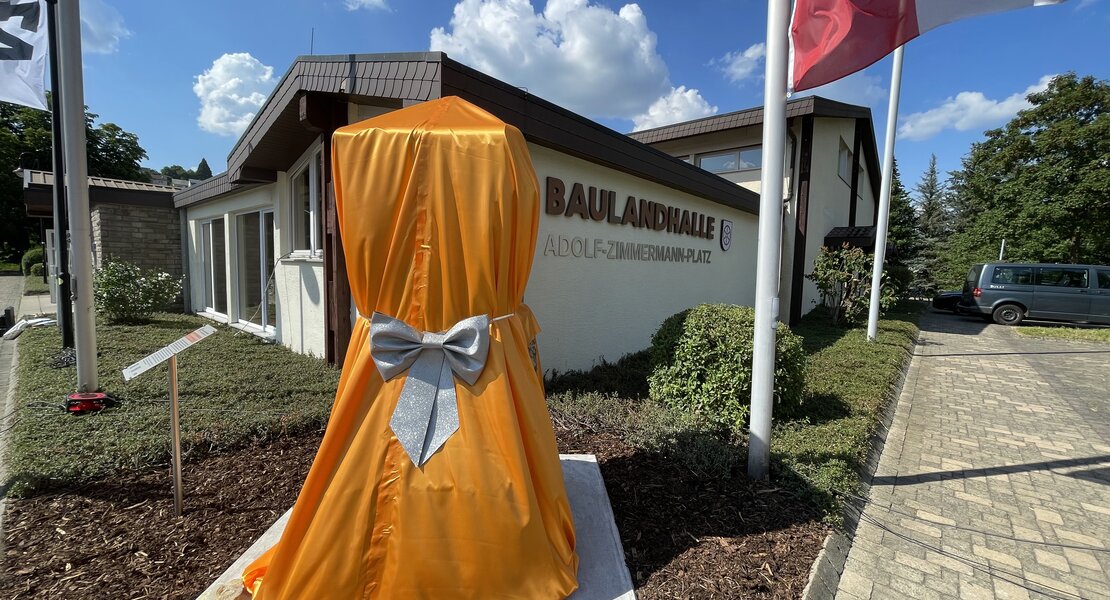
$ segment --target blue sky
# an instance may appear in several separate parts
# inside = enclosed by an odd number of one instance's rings
[[[640,1],[636,4],[599,0],[310,0],[153,2],[146,0],[81,0],[85,31],[86,102],[94,113],[139,135],[153,169],[176,163],[192,168],[205,156],[215,173],[221,170],[238,133],[296,56],[309,53],[311,28],[315,28],[315,53],[328,54],[445,50],[454,58],[599,121],[619,131],[752,107],[761,104],[766,2],[733,0]],[[1023,106],[1023,95],[1052,75],[1070,71],[1110,79],[1110,0],[1072,0],[1062,5],[1021,10],[958,22],[930,32],[907,44],[896,151],[904,183],[913,187],[934,152],[943,171],[952,170],[984,130],[1001,125]],[[890,65],[889,58],[856,75],[816,91],[823,96],[872,107],[881,146],[885,124]]]

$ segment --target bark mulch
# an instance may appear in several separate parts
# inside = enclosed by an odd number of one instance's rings
[[[185,463],[185,519],[174,519],[169,468],[118,476],[25,499],[9,500],[5,519],[5,550],[0,567],[0,598],[94,599],[195,598],[293,503],[319,443],[319,436],[304,436]],[[639,598],[797,598],[801,593],[827,530],[818,511],[773,485],[753,484],[741,478],[725,481],[700,478],[663,457],[638,451],[609,435],[560,432],[560,451],[598,454]]]

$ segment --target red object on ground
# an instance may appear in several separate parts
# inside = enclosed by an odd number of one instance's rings
[[[89,412],[95,412],[101,410],[111,403],[111,398],[108,394],[100,392],[93,393],[78,393],[68,394],[65,407],[67,412],[74,414],[81,414]]]

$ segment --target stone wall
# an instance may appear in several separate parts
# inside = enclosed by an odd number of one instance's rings
[[[135,264],[144,269],[154,269],[167,272],[176,277],[181,277],[183,273],[179,212],[176,208],[99,203],[91,208],[91,222],[94,247],[94,265],[97,269],[108,259],[120,260]],[[174,306],[180,310],[182,303],[180,296]]]

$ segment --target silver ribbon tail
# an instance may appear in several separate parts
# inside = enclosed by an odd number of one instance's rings
[[[454,383],[454,376],[473,386],[485,366],[489,344],[489,319],[485,314],[463,319],[444,333],[422,332],[393,317],[375,312],[371,319],[371,355],[384,380],[388,381],[408,371],[389,425],[415,466],[422,466],[459,428],[457,398]]]

